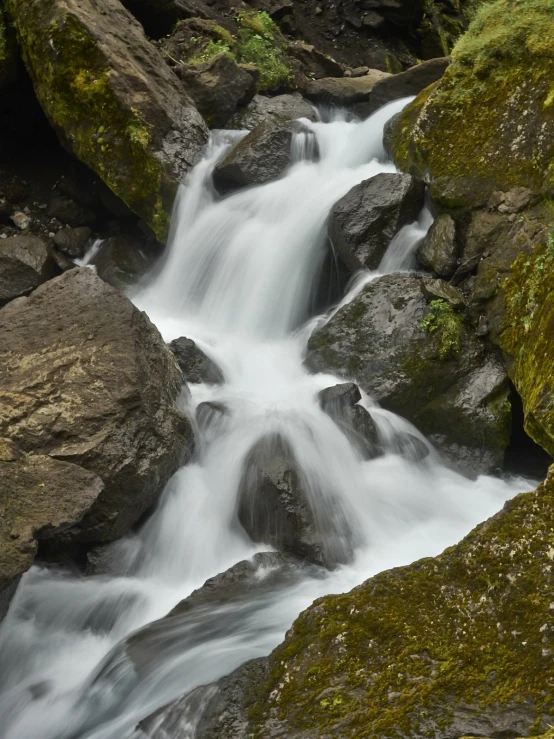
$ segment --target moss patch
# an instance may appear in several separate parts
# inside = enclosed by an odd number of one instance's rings
[[[440,332],[440,341],[439,358],[443,360],[453,357],[459,356],[461,344],[461,316],[454,311],[443,299],[430,301],[430,312],[420,321],[419,326],[429,334]]]
[[[252,715],[256,737],[266,736],[265,721],[270,719],[272,732],[281,727],[289,737],[310,730],[312,735],[353,737],[460,736],[474,732],[492,737],[499,724],[505,725],[508,708],[519,712],[519,730],[510,725],[508,733],[538,734],[548,728],[554,707],[554,626],[552,615],[554,540],[554,474],[534,492],[521,495],[506,505],[503,511],[437,558],[422,560],[409,566],[382,573],[347,594],[320,599],[297,619],[282,645],[271,654],[271,677],[265,688],[265,700]],[[265,718],[257,719],[261,709]]]

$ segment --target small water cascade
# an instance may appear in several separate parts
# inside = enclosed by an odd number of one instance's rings
[[[433,448],[421,464],[404,454],[407,437],[429,444],[410,423],[380,408],[366,395],[361,402],[374,418],[387,454],[366,462],[317,402],[318,391],[342,381],[330,375],[309,375],[303,365],[308,337],[341,306],[330,306],[324,316],[309,315],[327,247],[326,220],[332,205],[355,185],[379,173],[396,171],[382,147],[383,124],[407,103],[398,100],[363,122],[349,122],[339,117],[329,123],[310,123],[321,157],[314,163],[308,138],[295,142],[295,163],[281,180],[220,198],[211,187],[211,171],[239,133],[215,132],[204,158],[181,189],[173,220],[171,241],[164,259],[133,299],[169,341],[182,335],[193,339],[219,365],[226,379],[222,385],[193,385],[183,402],[191,416],[199,402],[222,402],[229,411],[223,424],[200,428],[197,457],[171,479],[154,513],[138,530],[111,546],[112,574],[86,577],[60,568],[35,566],[24,577],[0,632],[0,738],[5,739],[122,739],[132,736],[137,723],[163,705],[232,671],[247,660],[267,654],[277,645],[298,613],[320,595],[348,590],[379,571],[439,553],[500,508],[505,500],[531,487],[530,480],[483,477],[470,481],[442,465]],[[256,442],[273,433],[287,440],[301,466],[312,508],[333,513],[336,536],[354,551],[353,561],[330,572],[301,569],[294,578],[184,618],[158,621],[207,579],[267,548],[253,545],[237,520],[237,491],[246,455]],[[413,268],[415,249],[433,220],[427,207],[417,222],[405,227],[393,240],[377,272],[357,274],[342,301],[343,305],[380,274]],[[185,717],[191,739],[207,692],[196,691]]]

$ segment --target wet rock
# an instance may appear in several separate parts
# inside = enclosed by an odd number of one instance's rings
[[[337,531],[337,524],[343,525],[328,504],[325,511],[318,509],[317,517],[310,503],[307,482],[303,476],[289,444],[279,436],[274,435],[266,438],[257,443],[248,454],[239,488],[238,505],[238,517],[241,524],[254,542],[260,542],[318,565],[330,567],[349,560],[351,556],[350,544],[343,531]]]
[[[230,129],[245,129],[252,130],[261,123],[268,122],[279,123],[300,118],[306,118],[312,121],[317,120],[316,110],[312,104],[306,100],[298,93],[269,97],[256,95],[250,103],[243,109],[238,111],[227,124]]]
[[[417,257],[420,263],[441,277],[448,278],[454,274],[458,265],[459,252],[456,237],[456,223],[449,214],[440,214],[435,220],[417,251]]]
[[[51,199],[48,211],[49,215],[62,223],[74,228],[90,226],[94,224],[96,220],[96,215],[92,210],[82,206],[69,198],[56,196]]]
[[[280,178],[292,163],[292,143],[295,135],[301,134],[313,140],[315,149],[315,135],[298,121],[275,124],[267,122],[259,125],[235,146],[231,151],[214,169],[213,180],[215,188],[222,194],[250,185],[260,185]]]
[[[308,99],[315,103],[338,107],[350,107],[357,103],[368,102],[372,91],[377,82],[388,77],[388,73],[379,70],[371,69],[365,76],[356,78],[326,78],[310,81],[307,85],[304,93]]]
[[[500,466],[509,441],[511,417],[506,370],[494,350],[476,338],[461,316],[447,306],[437,314],[428,305],[421,291],[421,280],[415,276],[389,275],[372,282],[349,304],[338,311],[328,323],[310,338],[306,365],[314,371],[329,371],[354,380],[385,408],[399,414],[413,423],[446,453],[456,445],[467,449],[462,470],[467,473],[488,472]]]
[[[100,277],[107,283],[120,290],[124,291],[139,281],[153,266],[160,255],[157,249],[143,240],[124,235],[118,235],[106,239],[102,244],[99,251],[92,261]]]
[[[461,310],[466,307],[466,302],[462,293],[459,289],[442,280],[426,278],[421,280],[421,290],[423,294],[428,301],[437,300],[442,300],[455,310]]]
[[[15,584],[31,566],[38,549],[39,542],[55,540],[67,530],[78,525],[90,511],[104,490],[104,484],[97,475],[75,464],[61,461],[45,455],[25,455],[18,451],[16,446],[0,438],[0,477],[2,481],[0,488],[0,603],[4,600],[3,609],[0,605],[0,619],[4,615]]]
[[[93,169],[130,208],[147,222],[160,240],[165,238],[175,194],[179,183],[188,170],[198,161],[208,133],[200,115],[184,91],[180,82],[164,62],[160,52],[147,41],[141,26],[117,0],[104,0],[101,5],[91,0],[56,0],[46,3],[41,0],[8,0],[4,4],[16,30],[24,61],[41,105],[63,144],[81,161]],[[76,223],[62,218],[62,222],[74,226],[89,225],[82,222]]]
[[[239,65],[226,53],[220,53],[205,63],[197,66],[185,65],[180,65],[176,70],[187,91],[207,123],[212,128],[224,128],[239,106],[248,104],[254,96],[256,91],[255,77]]]
[[[54,244],[64,253],[74,258],[78,258],[83,256],[85,252],[87,244],[92,234],[91,229],[86,226],[75,228],[64,228],[57,232],[53,238]]]
[[[405,174],[380,174],[355,186],[349,193],[336,203],[331,212],[328,229],[334,247],[341,259],[352,272],[363,268],[374,269],[378,267],[391,240],[403,226],[416,220],[423,205],[425,188],[424,183]]]
[[[369,113],[373,112],[385,105],[396,100],[416,95],[428,86],[441,78],[451,61],[450,57],[427,60],[399,74],[392,75],[376,83],[371,92],[369,103]]]
[[[193,383],[222,383],[224,379],[222,372],[216,364],[200,350],[194,341],[185,337],[181,337],[171,342],[168,346],[174,355],[186,381]]]
[[[99,542],[112,540],[124,534],[157,499],[169,478],[190,455],[193,445],[192,429],[188,420],[176,410],[175,402],[181,390],[182,378],[175,361],[154,326],[128,299],[105,283],[90,268],[69,271],[38,288],[30,297],[13,301],[0,311],[0,436],[8,439],[23,453],[47,457],[82,468],[102,480],[103,488],[88,511],[57,534],[56,539],[60,546],[77,542]],[[49,484],[49,471],[45,468],[42,482]]]
[[[371,416],[366,409],[357,404],[361,399],[361,394],[357,385],[353,383],[343,383],[327,388],[319,393],[319,401],[322,408],[337,424],[349,438],[365,459],[371,459],[379,454],[379,450],[377,429]]]
[[[29,235],[14,236],[0,241],[0,304],[29,293],[54,275],[55,264],[49,253],[47,246],[40,238]]]

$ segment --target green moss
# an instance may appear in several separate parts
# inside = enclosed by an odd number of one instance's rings
[[[430,312],[420,321],[419,326],[429,334],[440,332],[441,341],[439,352],[439,359],[444,360],[460,355],[462,322],[461,316],[457,313],[442,299],[430,301]]]
[[[554,472],[536,492],[521,495],[506,504],[504,510],[440,556],[377,575],[348,594],[322,598],[301,614],[270,659],[271,675],[251,727],[257,737],[265,737],[265,720],[270,719],[272,732],[292,736],[307,730],[313,736],[386,737],[447,735],[459,706],[463,722],[470,706],[473,727],[482,715],[492,722],[509,706],[528,712],[531,733],[546,731],[540,714],[554,714],[554,663],[551,657],[554,639],[551,615],[554,547]]]

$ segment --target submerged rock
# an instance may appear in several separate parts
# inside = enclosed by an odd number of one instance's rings
[[[191,166],[197,162],[207,138],[207,130],[199,114],[156,48],[147,41],[140,25],[117,0],[104,0],[100,5],[92,0],[6,0],[5,7],[15,26],[24,59],[40,103],[64,146],[95,171],[124,202],[147,222],[161,241],[165,237],[177,186]]]
[[[375,424],[369,412],[357,403],[361,400],[361,394],[357,385],[353,383],[343,383],[327,388],[319,393],[319,401],[322,408],[337,424],[350,439],[364,459],[371,459],[379,454],[378,436]]]
[[[260,124],[249,134],[231,149],[230,153],[215,167],[213,174],[214,187],[222,194],[250,185],[260,185],[280,178],[292,163],[292,144],[295,136],[301,134],[313,141],[315,153],[316,144],[313,132],[299,122],[292,121],[277,124],[269,122]]]
[[[55,264],[46,244],[39,237],[28,235],[19,235],[0,241],[0,305],[15,298],[29,293],[55,275]]]
[[[354,300],[336,313],[325,326],[314,333],[309,342],[306,364],[313,371],[330,371],[355,380],[365,391],[385,408],[405,417],[431,438],[454,464],[466,472],[475,474],[492,470],[501,465],[510,434],[510,408],[506,370],[493,350],[475,337],[460,315],[440,301],[435,309],[428,305],[421,291],[421,279],[406,275],[389,275],[368,284]]]
[[[329,236],[337,253],[347,267],[353,272],[363,268],[377,269],[386,250],[392,239],[403,226],[416,220],[423,206],[425,187],[424,182],[403,174],[379,174],[353,187],[341,200],[336,203],[331,212],[328,226]]]
[[[182,372],[185,381],[193,383],[220,383],[224,381],[223,374],[217,365],[201,351],[194,341],[185,337],[181,337],[169,343],[169,348],[173,353]]]
[[[298,93],[293,93],[269,97],[256,95],[253,99],[244,109],[237,111],[228,124],[230,129],[245,129],[252,130],[261,123],[268,122],[278,123],[303,118],[313,121],[317,120],[315,107]]]
[[[307,483],[288,443],[279,436],[270,436],[257,443],[248,454],[239,488],[238,503],[238,519],[253,541],[270,545],[279,550],[316,564],[330,567],[349,561],[352,555],[348,526],[339,509],[333,511],[333,506],[327,503],[327,510],[315,512],[311,503]]]
[[[30,297],[13,301],[0,311],[0,436],[10,440],[18,451],[74,465],[102,481],[102,487],[94,483],[96,493],[92,505],[87,495],[86,510],[59,526],[56,541],[62,544],[109,541],[123,535],[157,499],[170,476],[191,455],[193,439],[190,423],[174,406],[183,382],[178,367],[154,325],[129,300],[98,278],[91,269],[70,270],[37,289]],[[44,466],[42,483],[51,486],[50,468],[56,472],[55,465]],[[5,490],[8,496],[17,496],[17,488]],[[52,496],[53,514],[60,513]]]

